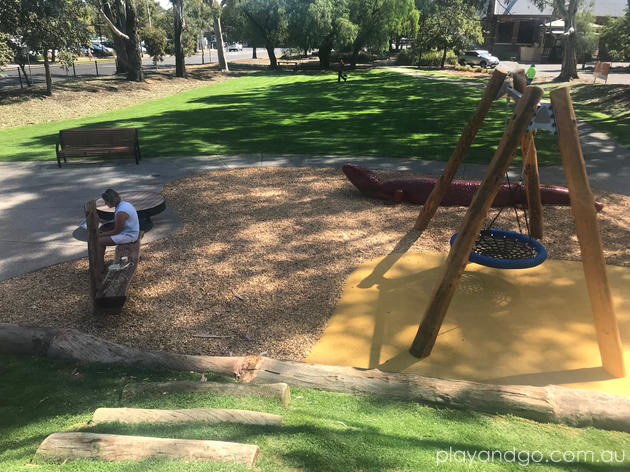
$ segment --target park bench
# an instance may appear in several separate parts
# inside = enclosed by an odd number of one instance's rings
[[[292,67],[294,71],[298,71],[300,67],[300,62],[298,61],[284,60],[278,60],[277,63],[280,67],[284,66],[288,67],[292,66]]]
[[[127,155],[134,156],[137,164],[141,158],[137,129],[133,128],[115,128],[85,129],[77,128],[73,129],[60,130],[56,150],[58,165],[61,168],[61,158],[66,162],[66,157],[100,156]]]

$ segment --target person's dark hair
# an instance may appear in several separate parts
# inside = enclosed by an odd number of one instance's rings
[[[119,194],[114,190],[110,188],[109,188],[101,195],[104,201],[109,204],[116,206],[121,202],[121,198]]]

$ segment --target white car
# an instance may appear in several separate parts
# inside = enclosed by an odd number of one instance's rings
[[[243,49],[243,47],[241,43],[233,43],[229,45],[228,46],[228,52],[235,51],[242,51]]]
[[[499,63],[499,59],[491,54],[486,50],[470,50],[459,56],[458,61],[460,65],[469,65],[483,67],[483,68],[488,67],[495,68]]]

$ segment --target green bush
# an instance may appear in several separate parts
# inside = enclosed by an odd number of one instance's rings
[[[78,54],[74,51],[67,49],[63,49],[59,51],[58,56],[59,63],[63,66],[67,73],[72,66],[78,57]]]
[[[429,51],[423,52],[421,58],[418,58],[417,51],[413,49],[401,50],[396,59],[396,65],[413,65],[435,67],[440,67],[443,55],[443,51]],[[448,51],[446,57],[445,64],[449,65],[453,65],[457,64],[457,57],[453,51]]]
[[[418,65],[423,66],[427,66],[440,67],[443,55],[443,51],[430,51],[422,54],[422,56],[417,62]],[[446,57],[445,64],[452,65],[457,64],[457,57],[453,51],[448,51]]]
[[[519,57],[519,51],[517,50],[503,50],[505,51],[500,51],[496,53],[493,53],[499,60],[504,61],[508,61]]]
[[[157,65],[157,61],[163,61],[166,53],[167,38],[166,33],[162,29],[151,27],[146,27],[141,32],[141,36],[144,40],[145,45],[148,54],[152,57],[154,65]]]
[[[406,65],[416,65],[416,58],[414,53],[412,49],[405,49],[400,51],[396,57],[395,64],[403,66]]]

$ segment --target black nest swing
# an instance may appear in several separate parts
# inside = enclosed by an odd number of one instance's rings
[[[480,235],[475,242],[468,261],[489,267],[504,269],[518,269],[534,267],[541,264],[547,258],[547,252],[544,246],[538,241],[529,236],[529,227],[526,210],[524,213],[524,218],[528,234],[526,234],[492,228],[492,226],[504,208],[501,208],[488,227],[480,231]],[[512,204],[518,226],[521,232],[521,226],[516,205]],[[450,240],[451,247],[453,245],[458,233],[454,233]],[[510,185],[509,177],[506,172],[507,183]]]
[[[502,269],[518,269],[534,267],[542,263],[547,258],[547,251],[541,243],[529,236],[514,232],[491,228],[482,230],[474,245],[468,261],[485,266]],[[457,236],[457,232],[451,238],[450,243],[452,246]]]

